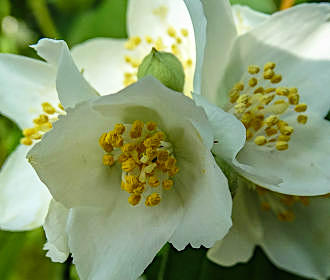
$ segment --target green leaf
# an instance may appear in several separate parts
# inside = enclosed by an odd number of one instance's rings
[[[127,37],[126,28],[126,12],[127,0],[117,1],[109,0],[105,0],[102,4],[90,11],[82,13],[75,19],[69,32],[67,38],[71,45],[73,45],[94,37],[105,37],[122,38]]]
[[[8,0],[0,0],[0,19],[1,19],[6,16],[10,14],[11,6],[10,1]]]
[[[278,10],[280,0],[230,0],[231,4],[236,4],[245,5],[250,7],[255,10],[262,12],[271,14],[272,13]]]
[[[13,233],[0,231],[0,280],[8,280],[16,264],[18,255],[19,255],[21,247],[23,246],[26,239],[26,233]]]
[[[79,11],[84,10],[89,8],[93,5],[96,0],[69,0],[71,1],[65,0],[54,0],[52,1],[59,10],[61,10],[61,12],[70,13],[77,13],[77,11]]]

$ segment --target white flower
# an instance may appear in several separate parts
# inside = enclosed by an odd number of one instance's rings
[[[194,247],[204,246],[209,247],[226,234],[231,224],[231,198],[227,185],[227,181],[214,160],[210,150],[213,144],[213,133],[203,110],[195,105],[191,99],[179,93],[169,90],[152,77],[147,77],[118,93],[105,96],[96,96],[94,90],[87,84],[70,58],[70,54],[64,42],[44,39],[36,47],[39,55],[48,60],[58,61],[56,84],[60,100],[66,110],[66,115],[60,116],[54,126],[28,154],[28,158],[42,180],[47,186],[56,201],[52,201],[45,226],[48,241],[45,247],[49,250],[48,255],[55,261],[64,261],[70,251],[81,279],[136,279],[166,242],[170,242],[180,251],[189,243]]]
[[[51,198],[49,191],[39,179],[35,172],[26,159],[26,155],[35,142],[39,141],[45,132],[49,131],[52,127],[52,123],[56,121],[59,114],[65,114],[64,109],[60,103],[58,98],[55,83],[58,62],[63,59],[68,63],[74,64],[71,58],[64,57],[68,55],[65,51],[63,54],[55,53],[48,57],[47,63],[38,60],[10,54],[0,54],[0,78],[2,86],[0,90],[0,113],[15,121],[22,130],[24,136],[21,140],[21,144],[16,149],[9,157],[2,167],[0,175],[0,228],[4,230],[28,230],[38,227],[42,225],[46,216]],[[82,83],[82,89],[86,88],[87,82],[84,81],[85,84]],[[39,51],[43,53],[43,47],[39,45]],[[66,76],[65,69],[59,75]],[[65,102],[70,103],[69,96]],[[62,48],[68,48],[65,44]]]
[[[218,106],[231,113],[245,124],[232,129],[237,133],[246,134],[246,142],[232,138],[232,146],[241,151],[237,154],[216,144],[213,149],[219,163],[227,174],[235,193],[233,215],[234,225],[224,240],[219,242],[209,253],[209,257],[218,264],[230,265],[250,259],[256,244],[261,245],[273,262],[280,267],[295,273],[309,277],[324,279],[330,275],[329,199],[325,197],[313,198],[308,199],[304,196],[320,196],[330,192],[330,178],[329,174],[330,160],[330,123],[324,119],[330,107],[329,79],[330,59],[330,4],[316,4],[302,5],[273,15],[250,31],[238,37],[228,1],[187,1],[195,29],[197,56],[196,76],[203,79],[195,79],[194,92],[200,93],[215,105],[211,106],[204,103],[203,97],[196,95],[196,102],[204,106],[215,131],[215,141],[219,143],[230,138],[217,128],[221,123],[222,115],[218,115]],[[246,8],[239,11],[245,15],[251,12]],[[202,7],[208,22],[203,18]],[[261,211],[261,206],[270,211]]]
[[[37,60],[10,54],[0,54],[0,78],[1,82],[0,97],[0,112],[4,115],[15,121],[22,130],[29,127],[33,126],[33,120],[38,118],[39,114],[43,113],[41,104],[48,101],[57,107],[58,101],[55,86],[56,70],[54,66]],[[37,227],[42,224],[47,213],[49,202],[51,197],[47,189],[40,181],[34,171],[25,158],[30,146],[23,145],[19,145],[16,149],[9,157],[1,169],[0,178],[0,228],[6,230],[25,230]],[[45,121],[43,130],[45,130],[50,123]],[[38,138],[40,133],[35,131],[35,138]]]
[[[184,93],[189,96],[193,86],[193,78],[195,66],[195,44],[193,28],[189,14],[183,0],[132,0],[128,2],[127,19],[127,28],[129,39],[124,39],[96,38],[88,41],[73,48],[72,53],[73,57],[76,62],[79,69],[83,69],[85,78],[89,81],[94,88],[100,92],[116,92],[131,84],[137,80],[137,69],[142,60],[151,50],[153,46],[158,50],[170,52],[177,56],[183,65],[185,72],[185,84]]]

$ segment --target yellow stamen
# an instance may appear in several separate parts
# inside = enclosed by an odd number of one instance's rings
[[[305,112],[307,109],[307,105],[303,103],[296,105],[295,110],[297,112]]]
[[[265,136],[257,136],[254,141],[255,143],[256,144],[260,146],[265,145],[267,142],[267,140]]]
[[[133,205],[134,206],[135,206],[139,203],[141,199],[141,195],[132,194],[132,195],[128,197],[128,200],[129,204]]]
[[[168,180],[164,180],[162,184],[162,185],[165,190],[169,190],[171,189],[173,185],[173,181],[169,179]]]
[[[277,141],[276,144],[276,149],[280,151],[287,150],[288,148],[288,142],[282,141]]]
[[[152,131],[156,129],[157,128],[157,124],[154,122],[147,122],[146,124],[146,128],[150,131]]]
[[[147,197],[145,201],[145,205],[151,207],[151,206],[155,206],[159,204],[161,199],[159,194],[158,193],[154,193],[148,196]]]
[[[115,162],[113,156],[109,154],[107,154],[103,156],[103,164],[107,166],[112,166],[114,163]]]
[[[53,114],[57,111],[56,110],[50,103],[47,102],[43,102],[45,103],[42,103],[42,107],[44,112],[48,114]]]
[[[29,145],[33,145],[31,144],[33,143],[31,138],[25,137],[23,138],[21,138],[20,141],[21,144],[29,146]]]
[[[252,74],[256,74],[259,73],[260,69],[257,65],[251,65],[249,66],[248,67],[248,71],[252,76]]]
[[[144,125],[142,121],[137,120],[133,123],[130,133],[131,138],[137,138],[141,137],[142,133],[142,130]]]
[[[122,163],[122,168],[125,172],[129,172],[131,171],[137,166],[135,162],[132,158],[130,158],[128,159]]]
[[[183,27],[180,31],[182,35],[182,36],[187,37],[189,34],[188,30],[184,28]]]
[[[159,178],[158,180],[157,176],[151,176],[150,175],[149,180],[148,182],[151,187],[158,187],[160,183]]]
[[[167,30],[167,34],[171,37],[176,37],[176,31],[171,25]]]
[[[306,124],[308,119],[309,118],[305,115],[298,115],[297,119],[298,123],[302,124]]]

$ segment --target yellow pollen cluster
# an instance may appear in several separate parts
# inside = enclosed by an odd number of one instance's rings
[[[155,206],[160,203],[162,190],[169,191],[173,185],[172,177],[178,173],[179,169],[176,165],[176,160],[172,152],[172,147],[170,143],[166,141],[166,136],[157,126],[155,122],[149,122],[145,123],[139,120],[135,120],[132,124],[116,124],[113,130],[103,133],[99,139],[99,143],[105,153],[103,157],[103,164],[106,166],[112,166],[117,162],[121,164],[122,176],[121,188],[129,194],[128,201],[133,206],[138,205],[144,196],[146,206]]]
[[[63,106],[59,104],[57,109],[47,102],[45,102],[41,104],[41,106],[44,113],[45,114],[41,114],[36,118],[33,121],[34,126],[30,128],[25,128],[22,132],[23,136],[20,141],[21,144],[26,145],[32,145],[34,140],[39,140],[42,138],[43,134],[52,129],[52,123],[56,121],[57,119],[57,115],[60,114],[65,114]]]
[[[282,81],[282,75],[275,72],[276,64],[270,61],[264,65],[263,69],[256,65],[252,65],[248,66],[248,74],[247,82],[239,82],[233,86],[229,93],[229,100],[231,104],[229,109],[236,117],[242,121],[246,129],[246,137],[247,141],[253,140],[256,145],[270,148],[274,148],[279,151],[283,151],[288,149],[291,136],[294,132],[294,128],[284,121],[281,117],[288,113],[299,113],[296,120],[300,124],[306,124],[308,117],[304,114],[299,114],[307,111],[307,105],[304,103],[299,103],[300,97],[297,88],[280,87],[274,86]]]
[[[302,203],[305,207],[309,205],[309,198],[304,196],[299,196],[280,194],[282,193],[273,192],[264,188],[257,186],[256,190],[258,194],[262,209],[266,211],[271,210],[276,214],[277,218],[281,221],[285,221],[289,222],[294,220],[295,216],[293,210],[293,206],[298,203]]]
[[[168,25],[165,28],[163,37],[159,36],[159,37],[154,38],[148,35],[143,38],[138,36],[130,37],[125,43],[125,48],[133,55],[125,55],[124,59],[126,64],[129,64],[130,70],[124,73],[123,82],[123,86],[128,86],[137,81],[137,71],[140,64],[145,56],[149,54],[150,51],[153,47],[159,51],[163,51],[170,52],[176,56],[181,62],[185,70],[191,69],[193,66],[193,60],[186,53],[187,46],[186,45],[188,42],[189,32],[186,28],[176,29],[172,26]],[[163,6],[158,7],[160,8],[154,9],[153,13],[159,16],[165,20],[167,15],[167,8]],[[144,55],[140,56],[141,50],[144,51]]]

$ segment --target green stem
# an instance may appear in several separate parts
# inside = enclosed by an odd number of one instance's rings
[[[55,25],[52,19],[47,5],[46,0],[28,0],[28,3],[41,30],[44,36],[51,38],[58,38],[59,34],[56,29]]]
[[[164,248],[163,250],[162,259],[161,261],[158,275],[157,280],[163,280],[165,279],[166,265],[167,267],[168,258],[170,250],[170,246],[168,243]]]

